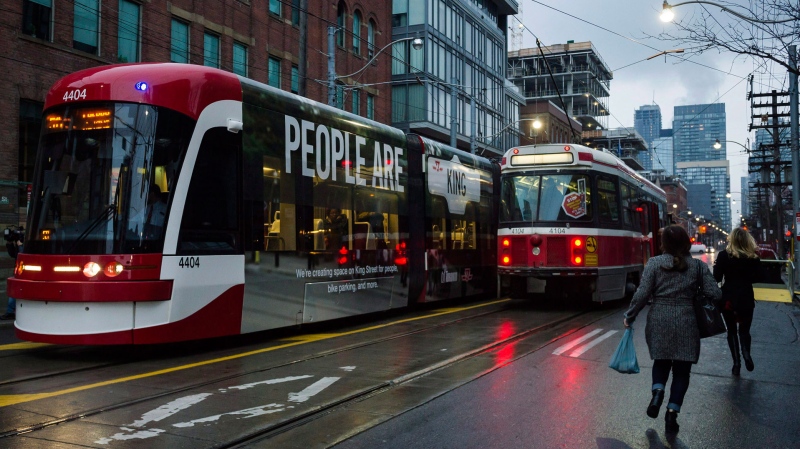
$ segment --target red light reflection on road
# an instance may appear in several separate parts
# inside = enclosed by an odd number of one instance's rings
[[[514,350],[515,343],[511,343],[502,346],[495,354],[495,362],[496,366],[501,366],[508,363],[513,359],[515,351]],[[513,323],[509,321],[504,321],[497,330],[497,342],[502,341],[514,335],[515,333],[515,327]]]

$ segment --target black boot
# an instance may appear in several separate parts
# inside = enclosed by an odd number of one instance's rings
[[[665,415],[665,431],[668,433],[677,433],[679,430],[679,426],[677,422],[677,416],[678,412],[670,409],[668,409]]]
[[[652,399],[647,409],[647,415],[652,418],[657,418],[664,398],[664,389],[653,389],[652,392]]]
[[[743,344],[742,349],[742,357],[744,358],[745,366],[748,371],[753,371],[754,369],[754,363],[751,357],[749,347],[745,347]]]
[[[733,360],[732,375],[735,376],[740,376],[741,362],[739,351],[740,347],[738,337],[734,334],[730,334],[726,335]]]

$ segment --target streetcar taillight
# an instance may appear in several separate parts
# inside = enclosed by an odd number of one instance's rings
[[[506,248],[510,247],[510,239],[508,238],[503,238],[502,241],[502,245],[505,249]]]
[[[585,259],[585,246],[583,238],[579,237],[572,238],[570,246],[571,250],[571,263],[576,266],[583,266]]]
[[[505,265],[510,265],[511,261],[511,258],[508,254],[504,254],[502,257],[502,264]]]
[[[348,250],[345,246],[341,246],[343,247],[338,251],[339,256],[337,260],[337,261],[340,266],[343,265],[347,264],[349,251]]]
[[[115,277],[121,273],[124,269],[123,265],[116,261],[108,263],[105,267],[104,272],[106,276],[111,277]]]
[[[408,259],[406,253],[406,245],[405,241],[401,241],[400,243],[396,244],[395,251],[396,249],[395,265],[407,265]]]

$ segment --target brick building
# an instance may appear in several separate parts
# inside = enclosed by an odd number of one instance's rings
[[[355,0],[151,0],[143,3],[130,0],[15,0],[5,2],[0,20],[0,38],[5,44],[0,60],[0,68],[8,80],[0,93],[0,161],[0,223],[3,229],[10,224],[24,224],[28,185],[31,180],[45,96],[51,85],[65,74],[91,67],[122,62],[178,62],[214,66],[327,103],[328,25],[344,28],[335,35],[336,74],[349,74],[364,68],[372,56],[392,40],[392,2],[359,2]],[[391,90],[380,85],[391,80],[390,51],[379,54],[375,64],[353,77],[337,79],[337,86],[362,84],[359,90],[338,89],[336,100],[347,110],[383,123],[391,123]]]

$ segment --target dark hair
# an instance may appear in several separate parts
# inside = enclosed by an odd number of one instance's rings
[[[691,242],[688,234],[684,228],[677,225],[670,225],[663,229],[661,235],[661,250],[665,253],[673,256],[673,263],[671,267],[660,267],[666,271],[678,271],[682,272],[688,270],[688,265],[685,257],[690,256]]]

